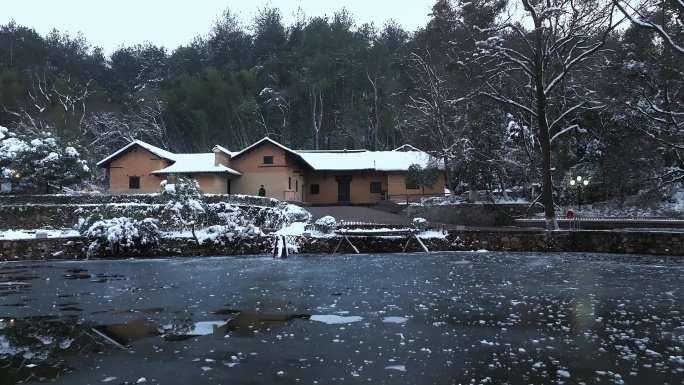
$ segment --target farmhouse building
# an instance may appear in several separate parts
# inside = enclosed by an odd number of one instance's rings
[[[134,141],[99,162],[98,166],[109,169],[110,194],[154,193],[158,191],[160,183],[170,174],[180,174],[197,180],[203,192],[213,194],[235,194],[256,195],[263,184],[267,196],[285,201],[315,204],[374,204],[390,195],[423,194],[435,195],[443,194],[445,182],[443,172],[438,173],[438,178],[432,188],[421,189],[406,185],[406,174],[410,166],[416,164],[423,168],[434,167],[443,171],[443,163],[428,154],[411,146],[405,145],[392,151],[342,150],[310,151],[290,149],[267,137],[240,151],[230,151],[220,146],[214,146],[211,153],[189,154],[176,154],[140,141]]]

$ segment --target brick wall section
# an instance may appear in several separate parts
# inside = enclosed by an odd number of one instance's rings
[[[431,251],[465,251],[480,250],[522,252],[572,252],[663,255],[668,256],[684,256],[684,233],[620,231],[597,231],[593,230],[571,231],[518,231],[514,230],[486,231],[452,231],[446,239],[436,238],[422,240]],[[122,258],[139,257],[143,258],[242,255],[270,254],[272,237],[263,237],[249,242],[235,242],[222,245],[205,244],[199,247],[190,239],[165,239],[160,246],[133,254],[118,254],[103,251],[97,258]],[[0,241],[0,260],[73,259],[84,259],[87,241],[79,238],[62,238],[58,239]],[[355,246],[363,253],[372,253],[401,252],[406,242],[406,238],[358,237],[350,237]],[[339,241],[339,238],[298,238],[300,253],[331,253]],[[411,241],[406,251],[411,252],[422,251],[416,241]],[[337,252],[350,253],[351,249],[344,241]]]

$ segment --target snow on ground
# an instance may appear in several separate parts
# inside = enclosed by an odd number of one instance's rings
[[[275,232],[273,234],[277,235],[300,236],[305,232],[306,232],[305,228],[307,224],[302,222],[295,222],[290,225],[286,226]]]
[[[29,230],[8,230],[0,231],[0,240],[8,240],[31,239],[36,239],[36,233],[47,233],[48,238],[78,237],[80,234],[79,232],[71,229],[57,230],[52,229],[48,230],[43,229]]]
[[[78,231],[70,229],[49,230],[41,229],[31,230],[19,229],[17,230],[8,230],[0,231],[0,240],[35,239],[37,232],[46,232],[49,238],[77,237],[81,235]],[[293,236],[302,236],[305,231],[309,233],[311,237],[324,237],[335,236],[335,234],[327,234],[314,230],[306,230],[307,224],[302,222],[296,222],[288,226],[284,227],[272,234],[278,235]],[[182,231],[171,231],[162,233],[164,238],[192,238],[192,233],[188,230]],[[442,232],[436,231],[426,231],[417,235],[421,238],[444,238],[445,236]],[[386,233],[392,229],[371,229],[369,230],[364,230],[364,235],[372,236],[376,233]],[[196,233],[198,237],[202,238],[206,233],[205,229],[197,229]]]

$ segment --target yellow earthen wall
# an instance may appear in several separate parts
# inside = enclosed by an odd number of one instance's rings
[[[381,182],[381,190],[387,190],[388,186],[387,174],[374,171],[318,171],[316,172],[308,172],[306,175],[307,184],[305,194],[305,200],[310,203],[319,205],[324,204],[338,204],[338,183],[335,177],[339,175],[349,175],[353,178],[350,183],[350,203],[355,204],[364,204],[377,203],[380,198],[380,193],[370,193],[370,182]],[[310,194],[310,186],[318,183],[320,192],[319,194]]]
[[[200,184],[200,188],[202,192],[210,194],[227,194],[227,174],[193,174],[190,176]]]
[[[280,148],[268,142],[235,159],[231,159],[230,167],[240,171],[243,175],[232,182],[231,191],[234,194],[258,195],[259,186],[264,185],[267,196],[283,201],[302,201],[302,188],[305,178],[299,173],[300,169],[299,162]],[[273,156],[273,164],[263,164],[264,156]],[[291,178],[291,189],[288,185],[288,178]]]
[[[159,184],[166,177],[160,177],[149,174],[153,171],[167,167],[170,163],[168,160],[162,159],[141,147],[137,146],[110,163],[110,194],[125,194],[152,193],[157,192],[160,188]],[[129,176],[140,176],[140,189],[129,189]]]

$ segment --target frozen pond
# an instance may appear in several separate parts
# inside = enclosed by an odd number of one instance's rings
[[[527,384],[531,383],[584,384],[680,384],[684,378],[684,260],[647,257],[577,254],[457,253],[313,256],[295,255],[283,260],[264,257],[21,263],[0,263],[0,383],[37,382],[41,379],[67,384],[117,384],[143,382],[154,384],[426,384]]]

